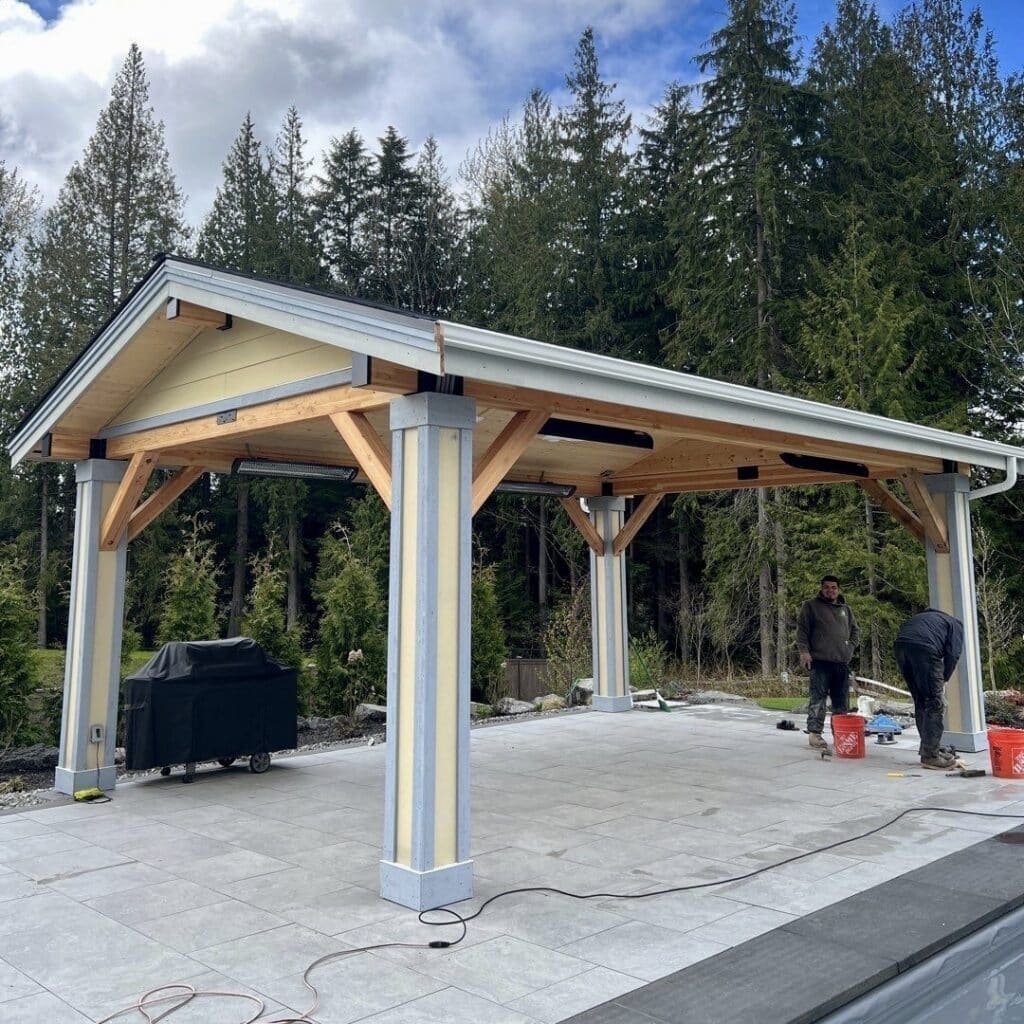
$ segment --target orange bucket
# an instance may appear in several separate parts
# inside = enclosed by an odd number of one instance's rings
[[[865,757],[865,720],[862,716],[855,714],[833,714],[831,719],[835,753],[838,758],[856,759]]]
[[[1024,779],[1024,729],[1002,727],[994,728],[989,727],[988,736],[992,772],[995,777],[1014,779]]]

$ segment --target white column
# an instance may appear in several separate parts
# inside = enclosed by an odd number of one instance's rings
[[[960,619],[964,626],[964,649],[958,666],[946,688],[947,706],[943,742],[964,751],[979,751],[987,748],[973,556],[969,500],[970,482],[963,474],[926,475],[925,481],[945,521],[950,549],[948,553],[938,553],[930,542],[926,541],[930,605]]]
[[[65,658],[65,677],[59,762],[55,775],[55,789],[68,795],[85,788],[114,789],[116,778],[114,755],[120,679],[120,666],[127,540],[123,538],[115,550],[100,551],[102,523],[126,469],[126,462],[92,459],[76,464],[77,491],[68,634]]]
[[[419,911],[471,897],[469,750],[472,441],[476,418],[474,400],[447,394],[423,393],[394,399],[390,408],[392,436],[392,495],[389,615],[387,745],[384,846],[380,877],[382,897]]]
[[[612,551],[614,539],[623,526],[625,513],[625,498],[617,497],[587,498],[591,520],[598,534],[604,541],[604,554],[590,552],[593,666],[594,686],[592,705],[595,710],[608,712],[629,711],[632,707],[629,685],[628,641],[625,594],[625,552],[615,556]]]

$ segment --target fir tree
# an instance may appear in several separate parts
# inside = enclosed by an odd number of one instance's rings
[[[301,665],[302,651],[297,630],[287,628],[285,618],[286,580],[280,566],[280,560],[271,548],[263,557],[254,558],[252,565],[253,583],[242,624],[243,634],[255,640],[269,656],[283,663],[297,668]]]
[[[302,132],[302,123],[296,108],[291,106],[277,138],[271,170],[276,192],[277,224],[277,264],[273,273],[277,279],[300,284],[314,284],[324,280],[310,197],[308,170],[312,162],[304,157],[305,142]]]
[[[389,126],[384,136],[379,139],[380,149],[374,158],[373,185],[370,204],[372,229],[369,239],[368,297],[394,305],[406,305],[410,294],[404,277],[410,217],[415,191],[415,175],[409,165],[413,155],[408,149],[408,141],[397,133],[393,126]]]
[[[353,128],[340,139],[334,138],[324,156],[324,174],[318,177],[314,203],[319,234],[332,280],[343,293],[354,296],[364,294],[368,261],[366,236],[369,229],[368,219],[372,182],[372,161],[357,130]]]
[[[190,531],[180,552],[172,559],[167,572],[167,582],[157,639],[162,643],[173,641],[196,641],[216,639],[218,634],[216,605],[218,567],[213,543],[206,535],[209,530],[208,524],[202,524],[197,516],[192,518]]]
[[[277,201],[268,161],[256,133],[251,115],[247,113],[222,168],[222,180],[217,189],[213,205],[201,228],[196,249],[199,258],[219,266],[264,275],[272,273],[278,267]]]
[[[507,647],[505,633],[499,610],[495,567],[482,565],[475,568],[472,578],[471,642],[471,687],[475,699],[492,704],[505,695],[505,666],[507,655]]]
[[[23,568],[8,555],[0,560],[0,750],[4,749],[25,730],[29,698],[37,685],[38,672],[33,648],[35,619],[32,598],[25,586]]]

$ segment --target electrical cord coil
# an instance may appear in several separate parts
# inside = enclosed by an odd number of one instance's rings
[[[130,1013],[141,1014],[147,1024],[159,1024],[197,998],[210,997],[244,999],[259,1006],[254,1015],[230,1024],[315,1024],[311,1016],[320,1008],[320,993],[310,979],[314,971],[327,964],[355,954],[388,948],[443,949],[454,947],[466,939],[469,923],[479,917],[489,905],[504,897],[527,893],[548,893],[578,900],[605,898],[626,900],[645,899],[682,892],[699,890],[748,880],[779,867],[830,851],[855,841],[876,835],[913,813],[946,813],[975,817],[1024,820],[1024,814],[973,811],[955,808],[923,806],[909,808],[872,829],[741,874],[711,881],[669,887],[644,893],[575,893],[549,886],[533,886],[506,890],[495,894],[482,902],[475,912],[465,915],[445,906],[420,911],[417,918],[422,924],[434,927],[461,926],[459,938],[418,943],[390,942],[331,952],[311,962],[302,974],[302,983],[313,995],[312,1005],[300,1015],[263,1018],[266,1006],[263,1000],[248,993],[198,989],[186,983],[169,984],[149,990],[133,1003],[103,1018],[96,1024],[108,1024]],[[149,1012],[153,1007],[168,1003],[174,1003],[155,1016]],[[427,917],[433,914],[447,914],[448,919],[432,920]]]

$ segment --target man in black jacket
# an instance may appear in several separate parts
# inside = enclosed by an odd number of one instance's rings
[[[920,756],[922,767],[938,770],[947,770],[955,766],[955,755],[939,747],[944,727],[945,686],[955,670],[963,649],[964,630],[960,620],[940,610],[930,608],[913,616],[901,626],[894,645],[895,658],[914,702],[916,723],[921,742]]]
[[[810,669],[810,689],[807,726],[810,746],[817,749],[827,749],[827,742],[822,738],[826,709],[826,700],[831,699],[833,714],[846,713],[848,704],[850,664],[854,651],[859,642],[859,630],[851,610],[840,592],[839,583],[835,576],[824,576],[821,581],[819,594],[801,607],[797,622],[797,643],[802,667]]]

